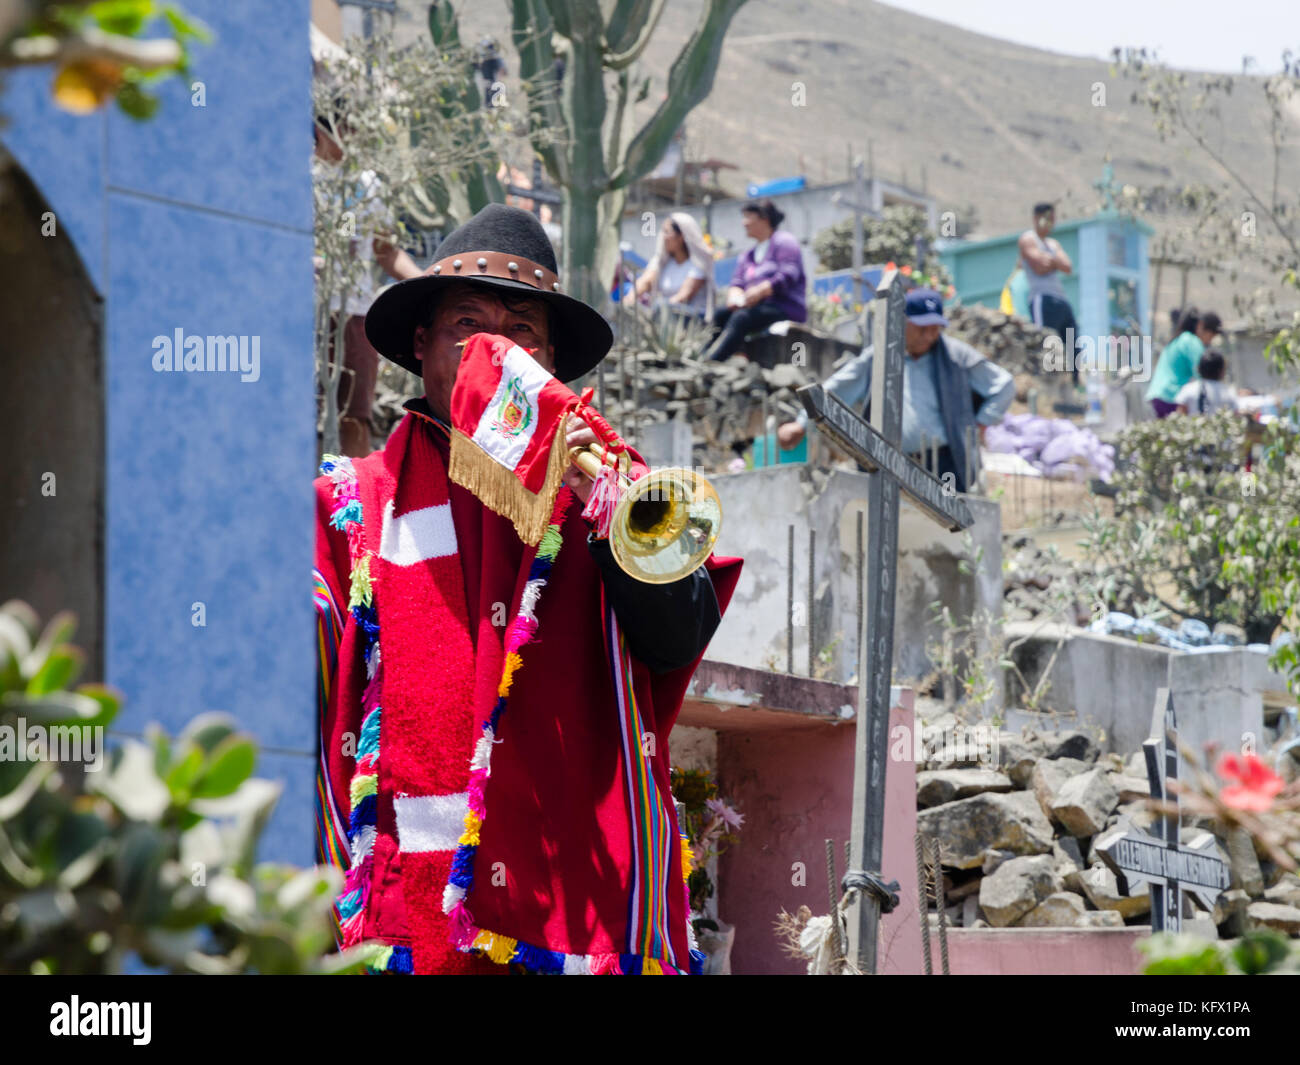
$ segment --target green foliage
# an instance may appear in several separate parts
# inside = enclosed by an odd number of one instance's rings
[[[60,613],[42,629],[27,604],[12,601],[0,608],[0,787],[0,972],[105,974],[122,970],[130,955],[173,973],[322,973],[357,971],[365,961],[364,948],[326,956],[333,945],[331,908],[342,882],[336,870],[253,863],[257,842],[278,797],[278,785],[251,777],[256,754],[253,741],[223,714],[196,717],[175,739],[152,727],[143,742],[126,738],[105,758],[102,731],[118,713],[121,696],[100,684],[69,688],[81,670],[82,654],[69,644],[76,622]],[[77,742],[56,749],[55,736]],[[39,729],[49,742],[32,739]]]
[[[462,48],[459,34],[458,13],[450,0],[437,0],[429,5],[428,22],[431,39],[439,55],[451,59],[460,65],[463,77],[458,96],[451,82],[443,92],[444,100],[440,113],[459,130],[457,145],[458,154],[467,153],[472,146],[489,143],[494,126],[499,126],[506,103],[503,92],[491,101],[494,115],[485,115],[481,109],[482,103],[470,55]],[[496,176],[496,159],[494,155],[487,159],[471,159],[461,168],[462,180],[448,188],[444,182],[437,187],[446,191],[446,202],[441,206],[447,214],[447,229],[466,220],[489,202],[504,202],[505,192]]]
[[[1185,933],[1156,935],[1140,943],[1139,947],[1148,959],[1143,971],[1147,975],[1258,975],[1300,972],[1300,947],[1284,936],[1274,931],[1260,928],[1250,931],[1235,941],[1210,941]]]
[[[436,48],[430,40],[418,39],[399,49],[386,35],[363,40],[350,39],[348,55],[321,63],[312,84],[315,115],[328,120],[342,157],[333,163],[316,158],[312,170],[315,284],[315,345],[318,388],[318,418],[323,452],[338,451],[338,395],[347,396],[352,381],[343,382],[344,361],[329,359],[332,330],[342,330],[346,306],[375,268],[371,257],[362,253],[361,243],[378,237],[403,248],[415,242],[412,229],[450,228],[493,193],[498,155],[493,139],[511,134],[512,112],[506,107],[481,110],[471,76],[467,85],[468,55],[449,39]]]
[[[1223,621],[1241,625],[1250,641],[1266,642],[1300,599],[1300,454],[1294,434],[1282,423],[1265,427],[1261,459],[1249,473],[1244,468],[1248,422],[1228,410],[1209,416],[1175,416],[1131,426],[1116,442],[1121,459],[1114,482],[1117,491],[1115,517],[1090,522],[1089,554],[1109,580],[1106,606],[1135,611],[1140,604],[1155,604],[1182,617],[1195,617],[1211,625]]]
[[[170,77],[187,78],[190,72],[190,45],[212,41],[210,30],[176,4],[151,0],[99,0],[88,3],[42,3],[27,5],[34,9],[24,32],[14,37],[0,53],[0,66],[46,62],[58,67],[53,96],[62,107],[84,114],[113,98],[122,112],[140,121],[154,116],[161,101],[147,86]],[[165,36],[145,39],[149,33],[161,33]]]
[[[935,254],[929,252],[921,262],[917,262],[917,244],[919,239],[928,248],[933,240],[924,210],[910,205],[885,206],[880,219],[864,218],[863,223],[863,265],[892,263],[931,276],[940,290],[951,284],[951,278]],[[814,239],[813,248],[823,271],[847,269],[852,266],[853,218],[846,218],[819,232]]]
[[[1144,48],[1114,48],[1111,69],[1135,85],[1131,101],[1145,106],[1160,140],[1184,139],[1215,164],[1225,179],[1216,186],[1199,184],[1142,190],[1126,185],[1121,194],[1120,209],[1169,216],[1178,224],[1164,227],[1151,248],[1152,257],[1193,261],[1206,268],[1209,284],[1215,285],[1221,271],[1234,281],[1243,265],[1253,262],[1278,279],[1279,284],[1233,295],[1234,309],[1258,327],[1275,332],[1266,353],[1279,371],[1300,369],[1300,318],[1295,315],[1296,290],[1300,287],[1300,205],[1293,182],[1282,180],[1288,169],[1288,136],[1300,84],[1300,58],[1290,49],[1283,50],[1278,73],[1249,79],[1221,73],[1196,74],[1171,70]],[[1256,100],[1252,120],[1267,129],[1268,165],[1242,166],[1232,153],[1224,150],[1222,102],[1231,95],[1236,84]]]
[[[706,902],[716,891],[707,869],[708,861],[724,852],[727,846],[738,839],[736,831],[744,819],[724,800],[719,799],[716,781],[708,771],[674,768],[671,772],[670,784],[673,798],[682,804],[684,814],[681,826],[692,848],[694,866],[686,879],[691,910],[701,914]],[[716,923],[700,916],[692,920],[697,934],[702,928],[717,929]]]

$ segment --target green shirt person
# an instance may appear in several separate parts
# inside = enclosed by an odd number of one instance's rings
[[[1157,417],[1164,418],[1176,409],[1175,398],[1182,387],[1193,379],[1201,356],[1217,335],[1222,325],[1220,317],[1214,312],[1201,313],[1190,307],[1179,320],[1179,334],[1166,345],[1160,354],[1145,396],[1151,403]]]

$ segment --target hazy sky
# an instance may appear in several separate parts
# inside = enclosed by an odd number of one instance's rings
[[[890,5],[990,36],[1056,52],[1107,59],[1113,46],[1154,46],[1163,60],[1173,67],[1240,73],[1242,55],[1254,56],[1256,72],[1277,72],[1284,47],[1300,53],[1300,5],[1294,0],[1165,0],[1094,0],[1066,5],[1051,0],[883,0]]]

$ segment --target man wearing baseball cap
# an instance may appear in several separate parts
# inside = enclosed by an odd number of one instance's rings
[[[941,479],[951,473],[957,492],[968,491],[967,476],[974,463],[968,462],[967,445],[971,426],[983,427],[1001,421],[1014,395],[1012,375],[962,341],[942,335],[947,324],[940,295],[931,288],[915,288],[906,296],[905,351],[901,449]],[[873,349],[869,344],[859,355],[833,374],[824,385],[847,405],[868,417]],[[806,434],[807,416],[801,411],[797,419],[780,426],[777,439],[784,450],[795,446]],[[928,463],[926,454],[937,445],[937,464]]]

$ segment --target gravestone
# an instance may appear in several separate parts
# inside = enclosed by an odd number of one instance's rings
[[[1137,829],[1125,821],[1098,838],[1094,848],[1116,875],[1121,892],[1127,895],[1144,883],[1150,887],[1152,933],[1181,930],[1182,893],[1185,889],[1197,897],[1207,911],[1212,912],[1217,898],[1229,885],[1229,865],[1218,855],[1214,836],[1203,832],[1186,845],[1180,843],[1177,793],[1167,785],[1178,780],[1179,759],[1175,713],[1168,689],[1159,689],[1152,724],[1152,737],[1143,743],[1152,800],[1173,801],[1173,809],[1158,817],[1150,834]]]
[[[971,526],[973,519],[962,499],[899,450],[902,420],[905,296],[903,279],[895,270],[883,275],[874,295],[880,302],[873,321],[875,358],[872,367],[870,424],[818,384],[804,387],[798,393],[811,419],[872,473],[867,510],[867,564],[863,571],[866,612],[861,635],[850,866],[844,882],[859,889],[849,921],[849,954],[863,973],[875,973],[878,923],[882,908],[892,909],[897,900],[878,872],[883,848],[885,780],[892,666],[900,489],[928,517],[953,531]]]

